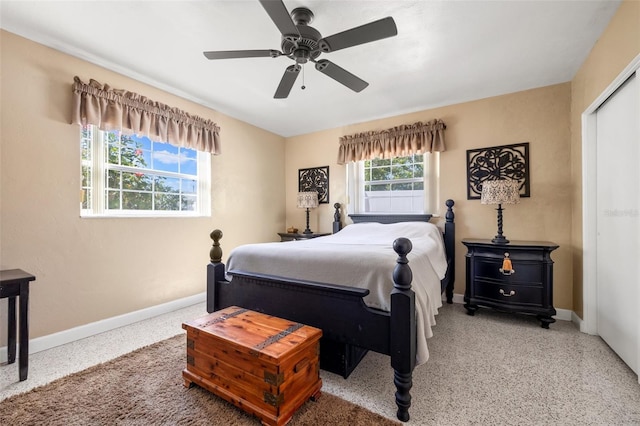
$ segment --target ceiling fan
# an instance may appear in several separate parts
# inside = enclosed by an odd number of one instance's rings
[[[360,92],[367,87],[368,83],[330,61],[325,59],[316,60],[321,53],[328,53],[397,35],[397,29],[393,17],[388,17],[323,38],[319,31],[309,25],[315,16],[309,9],[303,7],[295,8],[290,14],[281,0],[258,0],[262,5],[282,35],[281,40],[281,50],[245,50],[223,51],[205,51],[204,56],[209,59],[226,59],[264,57],[276,58],[284,55],[296,63],[287,67],[274,96],[277,99],[287,98],[304,64],[310,61],[314,63],[317,70],[356,92]]]

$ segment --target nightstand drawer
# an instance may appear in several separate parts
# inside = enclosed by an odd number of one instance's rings
[[[542,286],[543,278],[543,265],[539,262],[531,262],[512,260],[512,273],[504,273],[500,271],[503,265],[503,260],[495,258],[474,258],[474,276],[478,279],[490,279],[504,281],[510,284],[515,285],[522,284]]]
[[[475,298],[479,301],[484,300],[493,301],[497,301],[503,304],[513,304],[539,306],[543,304],[544,292],[543,287],[537,286],[512,285],[481,280],[478,280],[475,289]]]

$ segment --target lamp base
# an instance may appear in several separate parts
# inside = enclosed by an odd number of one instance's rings
[[[310,230],[309,223],[309,208],[306,208],[306,228],[303,232],[303,234],[307,234],[306,235],[314,233]]]
[[[503,236],[501,235],[497,235],[490,241],[494,244],[508,244],[509,242],[510,241]]]
[[[502,210],[501,204],[498,204],[497,213],[497,224],[498,226],[497,235],[491,240],[493,244],[507,244],[510,242],[503,235],[502,226],[503,228],[503,219],[502,214],[503,208]]]

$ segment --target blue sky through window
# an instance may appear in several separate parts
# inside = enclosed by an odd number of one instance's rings
[[[197,176],[197,151],[193,149],[175,146],[168,143],[151,141],[148,137],[143,137],[135,135],[130,135],[131,142],[122,144],[138,150],[136,153],[142,157],[149,168],[156,170],[193,175]]]

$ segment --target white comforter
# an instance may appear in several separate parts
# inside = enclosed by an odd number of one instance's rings
[[[349,225],[336,234],[312,239],[282,243],[267,243],[243,245],[231,251],[227,263],[227,270],[251,272],[369,289],[370,293],[364,300],[368,306],[390,312],[390,294],[393,288],[392,272],[396,264],[397,256],[392,247],[394,239],[404,237],[411,239],[413,248],[408,257],[413,274],[412,288],[416,294],[417,329],[418,339],[416,363],[420,364],[426,362],[429,356],[426,339],[432,336],[431,328],[435,323],[435,316],[442,305],[440,280],[444,277],[447,266],[442,234],[434,224],[423,222],[405,222],[393,224],[365,223]]]

